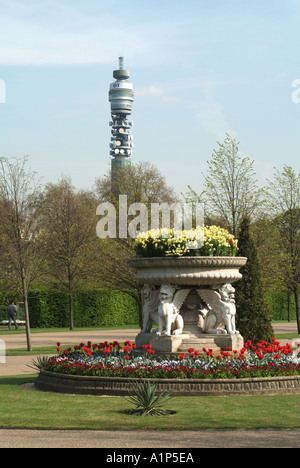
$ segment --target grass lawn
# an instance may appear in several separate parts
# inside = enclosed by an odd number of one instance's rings
[[[78,396],[39,392],[23,388],[24,384],[34,382],[36,376],[25,376],[0,377],[0,428],[78,429],[121,430],[192,430],[215,429],[287,429],[300,428],[300,395],[254,396],[210,397],[174,397],[166,408],[176,413],[162,417],[139,417],[125,412],[133,407],[123,397]],[[31,354],[56,354],[56,347],[47,347],[35,348]],[[26,349],[7,350],[7,355],[29,355]],[[287,335],[279,334],[276,339],[299,338],[299,335],[291,334]],[[32,333],[50,332],[57,333],[55,329],[32,330]],[[0,328],[0,334],[13,333],[25,333],[25,330],[3,332]],[[67,329],[57,329],[57,332],[70,331]],[[139,328],[129,325],[123,328]],[[112,329],[111,326],[103,329]]]
[[[30,389],[24,389],[23,384],[35,382],[35,376],[0,377],[0,428],[76,429],[123,430],[192,430],[215,429],[269,429],[300,428],[300,395],[256,396],[210,397],[174,397],[166,408],[177,412],[167,416],[159,416],[143,417],[126,414],[126,410],[133,408],[123,397],[77,396],[34,391]]]
[[[20,356],[25,355],[23,356],[32,355],[57,355],[57,346],[47,346],[43,347],[36,347],[32,348],[32,351],[28,352],[26,348],[22,348],[10,349],[6,350],[6,356]],[[69,345],[63,345],[63,349],[67,349],[68,347],[72,347],[72,350],[74,346],[75,345],[71,344]]]
[[[75,327],[72,331],[68,327],[62,328],[31,328],[30,332],[31,334],[40,333],[61,333],[68,332],[72,335],[72,332],[82,331],[109,330],[136,329],[140,329],[139,325],[135,324],[119,326],[103,326],[95,328],[93,327],[85,327],[79,328]],[[18,330],[12,329],[13,330],[8,330],[7,326],[0,326],[0,335],[13,334],[26,334],[25,326],[20,326]]]

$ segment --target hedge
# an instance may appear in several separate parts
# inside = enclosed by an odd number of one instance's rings
[[[139,315],[138,306],[135,300],[128,294],[123,292],[115,291],[97,290],[99,291],[82,292],[74,296],[74,327],[86,327],[115,326],[137,324],[139,323]],[[56,293],[46,290],[34,290],[30,292],[29,305],[31,327],[36,328],[69,327],[69,308],[68,297],[66,294]],[[288,308],[287,295],[283,293],[268,293],[267,297],[270,307],[272,320],[288,321]],[[0,320],[7,320],[7,306],[14,297],[9,293],[0,291]],[[296,313],[294,297],[291,295],[291,321],[296,320]]]
[[[271,312],[271,316],[273,320],[288,321],[288,299],[286,294],[282,293],[274,293],[276,292],[267,294],[267,298],[270,308]],[[296,313],[295,300],[293,294],[290,298],[290,317],[291,321],[296,320]]]
[[[82,292],[74,295],[74,327],[81,327],[119,326],[139,323],[139,318],[138,305],[132,296],[124,292],[100,290],[101,291]],[[29,299],[30,323],[32,328],[69,327],[69,306],[68,295],[61,293],[55,293],[43,291],[31,291]]]

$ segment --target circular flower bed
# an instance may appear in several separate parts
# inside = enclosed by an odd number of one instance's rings
[[[58,355],[50,358],[40,366],[42,370],[59,374],[82,376],[107,377],[137,379],[237,379],[267,377],[300,376],[300,360],[298,355],[289,344],[282,346],[274,339],[272,343],[262,341],[254,345],[248,340],[241,350],[226,349],[215,356],[211,349],[196,350],[191,348],[185,353],[170,359],[156,357],[150,345],[144,345],[144,355],[136,355],[135,345],[128,341],[122,346],[118,342],[94,344],[90,342],[61,351],[58,343]]]

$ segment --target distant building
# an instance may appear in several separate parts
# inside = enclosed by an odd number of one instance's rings
[[[124,57],[119,57],[119,69],[112,72],[116,82],[110,83],[109,100],[111,104],[111,118],[110,125],[112,128],[111,133],[110,154],[112,158],[112,163],[111,167],[112,171],[112,179],[118,171],[118,169],[132,164],[130,158],[132,154],[133,145],[133,137],[131,133],[131,127],[133,126],[133,122],[128,122],[127,117],[131,114],[132,108],[132,104],[134,100],[134,93],[132,83],[128,82],[130,75],[129,71],[124,69]]]

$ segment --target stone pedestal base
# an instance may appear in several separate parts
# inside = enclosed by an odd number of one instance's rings
[[[197,351],[202,351],[202,348],[212,349],[214,353],[218,353],[222,350],[226,351],[227,348],[239,351],[244,345],[244,339],[240,334],[234,335],[219,335],[199,334],[198,336],[186,334],[186,333],[180,335],[166,336],[158,336],[154,333],[144,333],[142,332],[137,335],[135,342],[137,347],[137,351],[142,351],[142,345],[152,345],[153,350],[160,354],[179,353],[187,352],[188,348],[193,348]]]
[[[152,349],[159,353],[173,353],[180,352],[179,348],[184,340],[188,340],[190,335],[186,334],[167,336],[159,336],[154,333],[145,333],[141,332],[136,338],[135,343],[137,347],[137,350],[142,350],[142,345],[152,345]]]

